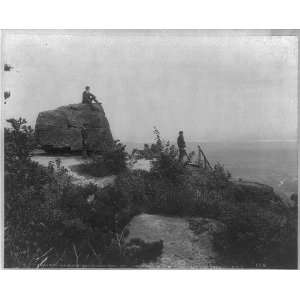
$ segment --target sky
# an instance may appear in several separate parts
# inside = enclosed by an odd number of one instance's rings
[[[4,90],[11,90],[11,96],[3,107],[5,119],[22,116],[34,127],[38,112],[57,108],[63,105],[79,103],[85,86],[89,85],[91,90],[102,103],[112,131],[114,138],[126,142],[148,142],[153,140],[153,126],[157,127],[165,139],[175,140],[179,130],[183,130],[187,141],[244,141],[267,140],[291,140],[297,137],[297,93],[298,41],[296,37],[286,36],[270,36],[234,35],[224,32],[220,34],[202,34],[198,31],[81,31],[75,32],[39,31],[18,32],[8,31],[3,36],[3,61],[15,67],[9,72],[2,72]]]

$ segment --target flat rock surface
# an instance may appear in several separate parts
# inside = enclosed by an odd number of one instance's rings
[[[174,217],[169,217],[158,215],[141,214],[133,218],[129,225],[129,235],[126,240],[133,238],[139,238],[147,242],[162,240],[164,244],[162,256],[157,261],[138,266],[144,268],[170,268],[193,269],[217,267],[215,262],[216,254],[212,248],[211,232],[209,228],[213,227],[214,220],[196,218],[203,223],[203,232],[197,235],[190,229],[188,220],[184,218]]]
[[[151,167],[151,162],[150,160],[142,159],[137,159],[139,160],[131,161],[129,163],[129,167],[133,170],[141,170],[150,171]]]
[[[101,188],[104,188],[105,186],[113,184],[115,180],[116,176],[114,175],[98,178],[90,176],[83,176],[71,170],[71,167],[79,164],[84,163],[85,160],[80,156],[49,156],[43,155],[37,156],[39,155],[35,156],[30,157],[32,160],[37,162],[42,165],[47,167],[50,161],[54,162],[59,158],[61,162],[61,166],[65,167],[68,171],[69,175],[73,177],[73,183],[81,185],[85,185],[90,183],[94,183],[95,184]]]

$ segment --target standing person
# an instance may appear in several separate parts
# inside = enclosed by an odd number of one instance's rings
[[[87,124],[83,124],[81,128],[82,144],[82,154],[83,158],[86,158],[88,153],[88,145],[87,141],[88,135]]]
[[[187,154],[185,149],[186,145],[184,140],[183,131],[179,131],[179,135],[177,139],[177,143],[179,150],[179,161],[182,161],[185,154],[186,156]]]
[[[86,104],[90,105],[91,109],[95,109],[94,108],[92,104],[93,100],[95,103],[99,103],[96,98],[97,97],[90,92],[90,88],[91,87],[87,86],[86,85],[85,90],[82,95],[82,103],[85,104]]]

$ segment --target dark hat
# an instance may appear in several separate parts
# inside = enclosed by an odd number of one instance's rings
[[[91,88],[88,86],[85,87],[86,90]]]

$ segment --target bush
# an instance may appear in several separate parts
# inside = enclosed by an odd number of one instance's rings
[[[107,168],[104,162],[103,157],[98,155],[94,155],[91,159],[86,161],[83,163],[76,165],[71,166],[70,169],[75,172],[81,175],[85,175],[95,177],[103,177],[108,176],[113,174],[113,172]]]
[[[5,159],[5,267],[89,267],[100,267],[106,264],[118,266],[119,260],[108,259],[107,253],[115,241],[119,241],[129,221],[135,213],[127,199],[120,196],[120,192],[114,187],[108,187],[101,190],[95,185],[79,186],[73,184],[67,170],[60,165],[60,161],[51,162],[47,168],[41,166],[31,161],[29,156],[31,145],[27,139],[32,137],[32,133],[22,120],[23,124],[6,130]],[[126,246],[119,249],[121,257],[127,257],[125,253],[130,252],[131,258],[125,264],[134,264],[143,259],[147,259],[150,245],[146,244],[138,246],[141,248],[136,259],[134,253]]]
[[[133,244],[125,244],[118,248],[119,257],[114,260],[113,250],[114,244],[137,211],[127,198],[121,196],[118,190],[114,187],[108,187],[101,190],[94,185],[78,186],[72,184],[65,169],[51,163],[48,168],[44,168],[30,161],[19,176],[31,173],[31,179],[27,175],[27,180],[23,180],[22,184],[6,189],[5,202],[5,267],[64,267],[69,266],[74,267],[134,265],[142,261],[148,261],[150,244],[140,245],[136,258]],[[6,178],[5,187],[11,187],[15,182],[15,177]],[[156,258],[155,254],[160,252],[156,251],[152,255],[151,259]]]
[[[107,187],[101,190],[94,185],[82,186],[74,185],[59,160],[49,164],[47,169],[30,160],[30,152],[34,146],[33,131],[25,125],[26,120],[9,120],[14,129],[5,129],[5,267],[39,267],[88,266],[133,266],[156,258],[162,252],[162,242],[148,243],[138,240],[126,242],[127,225],[133,216],[142,212],[184,216],[196,216],[216,219],[223,223],[226,231],[214,234],[213,242],[220,255],[220,265],[246,267],[297,268],[297,197],[293,195],[294,207],[286,207],[273,192],[267,189],[264,193],[257,193],[262,190],[239,186],[230,181],[230,174],[218,163],[212,171],[204,170],[195,173],[188,170],[177,160],[175,146],[162,142],[158,132],[156,136],[158,153],[150,172],[126,170],[124,147],[119,144],[114,152],[102,157],[110,169],[121,172],[117,178],[114,186]]]
[[[159,131],[155,128],[154,132],[156,141],[156,150],[157,152],[156,159],[152,160],[152,164],[151,173],[155,176],[159,178],[164,178],[169,180],[174,183],[179,182],[185,170],[183,163],[178,160],[178,152],[177,148],[173,145],[171,145],[169,141],[165,142],[161,140]]]
[[[222,191],[228,187],[230,178],[231,178],[231,174],[223,168],[225,167],[220,164],[221,163],[217,163],[212,170],[212,171],[207,173],[208,179],[207,183],[209,191],[210,190]]]
[[[235,266],[253,268],[297,268],[297,221],[293,222],[289,215],[278,214],[269,209],[261,208],[256,204],[247,203],[246,205],[239,205],[230,211],[226,216],[220,215],[219,220],[223,221],[226,225],[227,230],[223,233],[216,233],[214,237],[214,243],[217,250],[222,254],[220,262],[226,266]]]
[[[115,174],[117,174],[125,170],[126,170],[127,166],[126,162],[127,158],[127,153],[125,152],[125,148],[126,146],[122,144],[118,141],[115,141],[115,143],[113,149],[109,151],[104,152],[103,157],[103,161],[106,168],[110,171]]]
[[[140,171],[131,172],[124,175],[117,186],[124,198],[130,199],[131,205],[137,209],[137,213],[142,212],[190,217],[198,217],[211,218],[219,221],[224,224],[225,231],[214,233],[213,240],[215,248],[219,254],[219,264],[228,267],[232,266],[258,268],[262,267],[275,268],[297,268],[297,212],[296,205],[291,208],[284,205],[279,197],[275,195],[271,188],[259,184],[251,185],[236,184],[230,181],[231,175],[220,164],[216,164],[212,170],[205,170],[191,171],[177,164],[176,155],[170,145],[160,142],[160,154],[154,162],[150,172]]]
[[[114,174],[118,174],[126,170],[127,166],[126,162],[127,160],[127,154],[125,151],[125,145],[123,145],[117,141],[115,141],[114,147],[106,151],[101,155],[93,155],[89,161],[88,159],[85,163],[77,165],[71,167],[72,171],[78,172],[79,174],[91,176],[96,177],[101,177],[108,176]]]
[[[135,170],[131,171],[128,171],[121,174],[116,178],[115,184],[115,188],[118,192],[118,197],[122,199],[127,202],[127,204],[130,209],[134,214],[138,214],[147,210],[147,206],[149,201],[147,183],[147,172],[142,170]]]
[[[5,150],[5,166],[8,167],[11,162],[28,160],[31,151],[36,147],[36,143],[33,130],[31,127],[26,125],[27,121],[22,118],[17,119],[19,120],[13,119],[8,119],[7,121],[13,128],[5,128],[4,132]]]

